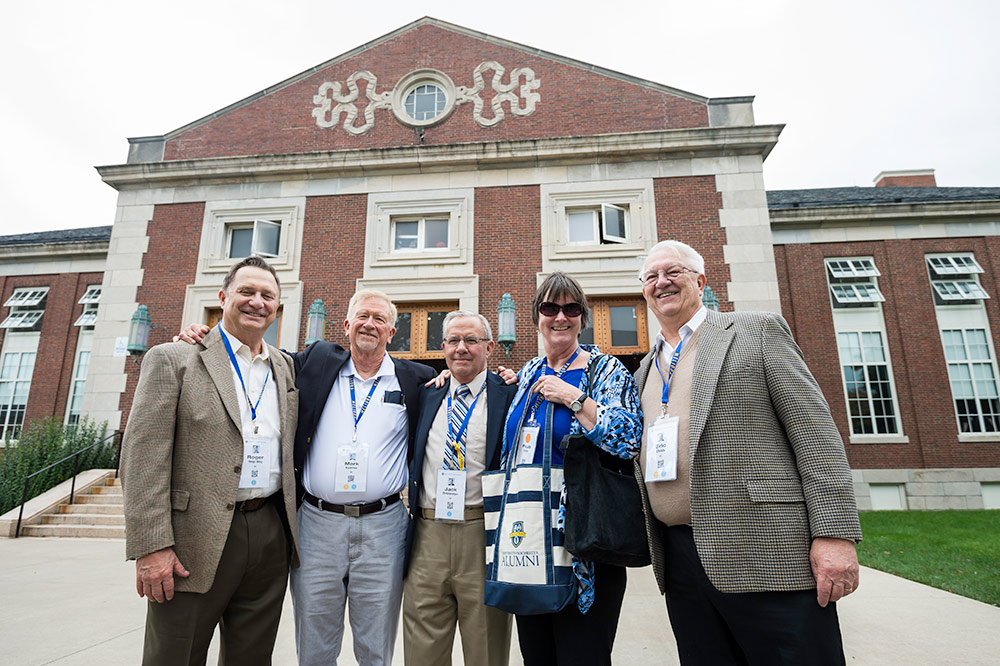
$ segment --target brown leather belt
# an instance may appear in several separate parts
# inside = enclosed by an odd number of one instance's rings
[[[469,520],[482,519],[484,516],[484,510],[482,506],[477,507],[466,507],[464,511],[464,520]],[[435,520],[435,509],[431,508],[420,508],[421,515],[424,519]],[[456,522],[454,521],[446,521],[449,522]]]
[[[258,510],[274,499],[279,493],[273,493],[272,495],[265,497],[261,497],[235,502],[235,510],[245,513],[253,512]]]
[[[352,517],[356,517],[373,513],[380,511],[400,500],[400,493],[396,493],[376,501],[369,503],[357,505],[344,505],[331,503],[316,497],[307,492],[303,496],[304,501],[321,510],[343,514]]]

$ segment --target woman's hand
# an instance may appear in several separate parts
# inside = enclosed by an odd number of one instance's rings
[[[426,383],[424,387],[442,388],[451,377],[451,370],[445,369],[438,374],[437,376]]]
[[[182,341],[191,344],[195,344],[201,341],[211,329],[207,326],[202,324],[191,324],[177,335],[173,337],[172,342]]]
[[[530,393],[539,393],[543,398],[551,403],[557,403],[568,407],[570,403],[577,399],[580,395],[582,391],[578,387],[571,385],[554,375],[543,375],[530,387]]]
[[[517,380],[517,376],[516,372],[510,369],[503,366],[498,366],[498,370],[497,372],[507,385],[514,384]]]

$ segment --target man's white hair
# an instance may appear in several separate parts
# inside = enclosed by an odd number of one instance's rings
[[[672,240],[665,240],[658,243],[651,248],[639,270],[639,278],[642,279],[646,263],[651,256],[663,250],[671,250],[680,256],[688,268],[699,274],[705,275],[705,262],[703,257],[695,250],[690,246],[680,241]]]
[[[447,337],[447,329],[453,320],[462,317],[474,317],[479,319],[484,333],[484,337],[488,340],[492,340],[492,335],[490,325],[487,319],[482,315],[475,312],[459,310],[455,310],[446,314],[442,324],[442,338]]]
[[[369,288],[365,288],[357,291],[351,298],[349,302],[347,317],[348,320],[352,319],[356,311],[358,304],[367,299],[377,299],[385,302],[390,312],[391,326],[395,327],[398,315],[397,308],[388,296],[383,292],[379,290]]]

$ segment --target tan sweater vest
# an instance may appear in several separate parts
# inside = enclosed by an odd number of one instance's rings
[[[690,491],[690,465],[689,446],[690,400],[694,363],[698,350],[699,327],[684,344],[670,383],[668,415],[679,417],[678,434],[677,479],[670,481],[647,482],[646,486],[652,511],[658,520],[667,525],[691,524]],[[648,429],[661,415],[663,379],[653,362],[650,368],[641,397],[641,402],[644,418],[644,428],[640,458],[642,469],[645,475]],[[669,369],[661,357],[660,367],[665,374]]]

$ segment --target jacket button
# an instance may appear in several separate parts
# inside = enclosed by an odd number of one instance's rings
[[[233,503],[229,503],[226,505],[226,509],[228,510],[232,510],[234,509],[234,505]]]
[[[234,472],[236,473],[240,473],[241,471],[241,466],[237,465],[238,466],[234,466]]]
[[[307,437],[306,439],[306,443],[310,443],[311,441],[311,437]]]

